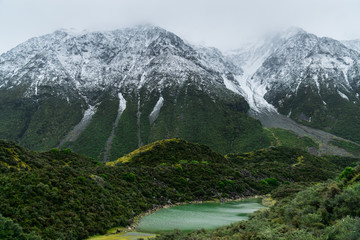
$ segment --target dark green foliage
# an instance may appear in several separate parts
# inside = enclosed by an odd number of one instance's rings
[[[354,171],[352,167],[346,167],[342,173],[340,174],[339,179],[341,180],[343,179],[348,180],[353,177],[354,173]]]
[[[111,155],[109,159],[114,161],[118,157],[128,153],[138,148],[137,125],[137,97],[134,93],[127,98],[126,107],[125,111],[123,112],[118,126],[115,130],[115,136],[113,140]]]
[[[35,150],[42,150],[49,149],[58,145],[61,139],[80,121],[82,116],[81,109],[81,101],[69,102],[66,99],[55,97],[45,94],[36,98],[24,98],[26,86],[18,86],[7,90],[0,90],[0,134],[1,138],[19,142],[25,146]]]
[[[124,172],[123,175],[123,179],[129,182],[134,182],[136,179],[136,175],[134,173],[128,172]]]
[[[216,151],[222,154],[233,152],[251,151],[257,149],[269,146],[270,141],[262,127],[260,122],[248,116],[246,113],[248,106],[242,97],[235,95],[226,99],[210,96],[197,88],[197,86],[190,84],[184,84],[184,87],[172,89],[166,89],[162,94],[165,100],[158,117],[154,122],[150,124],[149,116],[160,96],[155,92],[148,93],[145,88],[140,90],[140,134],[142,143],[147,144],[155,141],[174,137],[178,137],[189,141],[207,145]],[[123,113],[117,129],[112,147],[111,158],[113,160],[117,157],[132,151],[138,147],[137,123],[138,99],[136,93],[132,93],[127,96],[127,102],[126,109]]]
[[[114,166],[105,165],[67,150],[53,150],[43,153],[32,152],[11,143],[0,141],[0,211],[3,216],[11,219],[22,227],[25,233],[34,232],[45,239],[82,239],[94,234],[104,234],[108,228],[128,225],[134,216],[159,205],[166,205],[169,200],[174,203],[196,200],[206,200],[225,197],[233,198],[267,193],[277,187],[270,185],[265,186],[259,181],[275,176],[281,188],[284,181],[321,181],[336,175],[337,166],[327,159],[315,157],[300,150],[285,148],[273,148],[241,155],[232,155],[225,158],[205,146],[175,139],[167,140],[144,147],[143,151],[138,151],[125,163],[118,163]],[[338,208],[337,214],[342,215],[349,208]],[[304,156],[300,164],[295,166],[300,156]],[[337,200],[349,204],[345,198]],[[269,159],[276,159],[277,163],[271,163]],[[204,160],[208,164],[201,164]],[[194,160],[199,162],[193,165]]]
[[[264,209],[253,214],[248,221],[241,222],[237,223],[210,231],[198,231],[191,233],[174,232],[173,234],[169,233],[157,237],[156,239],[192,239],[196,240],[205,239],[264,239],[269,240],[276,239],[331,240],[360,239],[360,207],[358,203],[360,202],[360,182],[358,181],[360,172],[360,168],[353,169],[352,179],[348,179],[347,183],[341,182],[337,180],[318,184],[304,185],[299,183],[281,186],[273,192],[272,196],[276,198],[276,204],[268,209]]]
[[[230,154],[226,155],[226,159],[237,164],[238,168],[236,169],[244,176],[253,177],[254,179],[258,179],[259,184],[264,185],[264,183],[261,183],[261,179],[268,180],[265,178],[274,178],[275,175],[277,181],[269,180],[276,185],[275,182],[282,183],[286,182],[312,181],[325,180],[332,176],[334,172],[342,170],[342,166],[338,166],[332,162],[333,158],[316,157],[303,150],[285,147],[274,147],[243,154]],[[313,178],[315,174],[315,179]]]
[[[80,134],[78,138],[75,142],[68,143],[64,146],[72,149],[76,152],[89,156],[101,161],[103,158],[105,144],[111,132],[113,124],[117,115],[118,101],[116,98],[111,96],[109,92],[102,97],[101,102],[97,108],[97,110],[93,117],[91,122],[87,128]]]
[[[53,97],[48,97],[37,102],[38,106],[36,111],[31,117],[28,127],[21,138],[20,143],[34,150],[45,150],[57,146],[60,142],[72,128],[74,126],[81,120],[82,116],[80,105],[79,103],[73,104],[68,103],[66,99],[60,99]]]
[[[286,115],[292,110],[291,118],[304,124],[327,131],[350,140],[360,143],[360,107],[358,99],[355,97],[355,93],[348,95],[349,101],[343,98],[338,94],[336,89],[326,87],[322,85],[321,96],[319,95],[318,90],[313,88],[307,84],[300,84],[296,95],[291,96],[290,98],[282,96],[277,96],[272,101],[282,114]],[[280,99],[286,99],[279,106]],[[311,121],[309,121],[309,117],[311,117]],[[326,102],[326,105],[322,102]]]
[[[264,184],[274,186],[279,186],[279,184],[276,178],[271,178],[273,177],[261,180]],[[288,184],[288,181],[286,181],[287,183],[285,184]]]
[[[360,154],[360,145],[358,144],[347,141],[337,140],[339,139],[333,139],[330,143],[334,145],[344,149],[353,154],[356,156],[359,156]]]
[[[22,228],[17,224],[15,223],[10,219],[3,217],[0,213],[0,239],[7,240],[40,240],[41,238],[34,233],[29,233],[31,234],[24,233]]]

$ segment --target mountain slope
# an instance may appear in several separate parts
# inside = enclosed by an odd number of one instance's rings
[[[341,41],[344,45],[351,49],[356,50],[354,51],[360,52],[360,40],[358,39],[356,40],[351,40]]]
[[[0,56],[0,107],[2,112],[7,113],[0,116],[0,136],[6,139],[15,140],[33,149],[39,150],[54,147],[70,147],[79,152],[107,161],[152,141],[170,137],[179,137],[206,144],[223,153],[246,150],[268,146],[269,142],[261,128],[261,124],[246,115],[249,108],[243,97],[227,89],[224,82],[235,74],[241,74],[242,70],[226,60],[217,49],[193,48],[174,34],[160,28],[149,26],[138,27],[106,32],[73,33],[62,30],[30,40]]]
[[[330,144],[337,137],[308,127],[317,128],[358,142],[359,115],[358,86],[359,74],[358,53],[331,39],[319,38],[300,29],[294,28],[282,33],[269,36],[262,41],[232,52],[225,57],[218,49],[191,46],[174,34],[157,27],[147,25],[106,32],[89,32],[75,33],[63,30],[29,40],[0,56],[0,112],[0,137],[18,142],[37,151],[54,147],[69,148],[97,159],[107,161],[112,160],[150,142],[171,137],[178,137],[208,145],[222,154],[233,152],[249,151],[270,146],[273,139],[255,118],[259,119],[264,126],[288,129],[301,136],[311,137],[320,143],[318,153],[348,155],[346,151]]]
[[[319,38],[300,29],[290,29],[289,31],[270,37],[256,45],[230,53],[228,58],[244,69],[245,75],[238,78],[239,83],[249,90],[245,97],[253,110],[251,115],[265,122],[264,118],[271,119],[274,123],[283,121],[277,117],[277,112],[286,116],[302,124],[323,130],[359,142],[360,136],[357,130],[360,126],[358,117],[360,112],[359,97],[359,86],[360,74],[359,53],[347,47],[340,42],[329,38]],[[293,125],[290,121],[287,125]]]

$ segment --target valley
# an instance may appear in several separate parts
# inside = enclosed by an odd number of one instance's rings
[[[357,41],[342,41],[314,35],[299,28],[291,28],[271,35],[227,52],[211,47],[195,46],[171,32],[153,25],[140,25],[133,27],[107,31],[77,32],[63,29],[38,37],[31,38],[0,56],[0,239],[38,240],[43,239],[103,239],[149,237],[156,239],[327,239],[359,239],[359,208],[353,204],[359,201],[360,111],[360,54]],[[254,213],[255,209],[263,208],[257,200],[246,200],[242,203],[234,202],[176,206],[155,212],[141,220],[135,232],[106,235],[115,229],[128,229],[145,213],[173,204],[213,201],[220,202],[252,197],[257,195],[270,197],[272,205]],[[220,222],[196,226],[206,218],[225,220]],[[175,219],[190,222],[190,226],[183,222],[170,224]],[[141,231],[160,233],[156,235],[144,235]],[[189,212],[194,216],[191,222],[187,217]],[[184,231],[171,231],[180,227]],[[198,209],[204,208],[195,216]]]
[[[55,149],[42,153],[33,152],[11,143],[1,142],[0,151],[0,191],[2,215],[6,221],[13,221],[20,226],[21,231],[7,233],[16,236],[23,231],[27,234],[45,239],[83,239],[95,234],[105,234],[106,230],[131,224],[135,216],[148,210],[172,203],[200,200],[201,201],[228,198],[235,198],[267,194],[281,186],[286,187],[297,183],[306,185],[316,181],[324,181],[335,176],[346,166],[354,166],[359,159],[336,157],[316,157],[302,150],[283,147],[265,149],[244,154],[234,154],[223,156],[202,145],[194,144],[178,139],[159,141],[141,148],[117,161],[105,164],[74,153],[70,149],[61,150]],[[23,208],[13,207],[19,205]]]

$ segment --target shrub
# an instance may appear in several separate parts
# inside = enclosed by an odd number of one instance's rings
[[[342,173],[340,174],[339,179],[341,180],[346,179],[344,180],[348,180],[352,178],[354,174],[354,171],[352,167],[346,167]]]
[[[72,150],[68,148],[65,149],[61,151],[65,152],[64,153],[68,154],[72,153]]]
[[[81,182],[85,182],[86,180],[87,179],[83,176],[78,176],[78,178]]]
[[[187,184],[187,180],[183,177],[180,177],[179,179],[179,183],[184,185]]]
[[[269,177],[271,178],[267,178],[266,181],[269,185],[274,186],[279,186],[279,184],[276,178]]]
[[[227,180],[226,181],[227,186],[228,185],[232,185],[233,186],[234,185],[234,181],[229,179]]]
[[[51,152],[55,154],[59,154],[60,152],[60,150],[56,148],[52,148],[51,151]]]
[[[130,172],[124,172],[123,175],[123,179],[129,182],[134,182],[136,179],[136,175],[134,173]]]
[[[261,182],[266,185],[268,185],[268,182],[264,179],[262,179]]]
[[[219,187],[223,188],[225,185],[223,181],[219,180],[218,184],[219,186]]]
[[[0,239],[27,240],[40,240],[40,237],[36,236],[34,233],[28,234],[24,233],[22,228],[17,224],[15,223],[10,219],[3,217],[0,213]]]

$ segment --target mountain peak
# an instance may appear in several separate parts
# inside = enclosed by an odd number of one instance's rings
[[[299,27],[292,26],[280,32],[280,36],[283,38],[287,39],[292,37],[298,34],[303,34],[307,33],[306,31]]]

